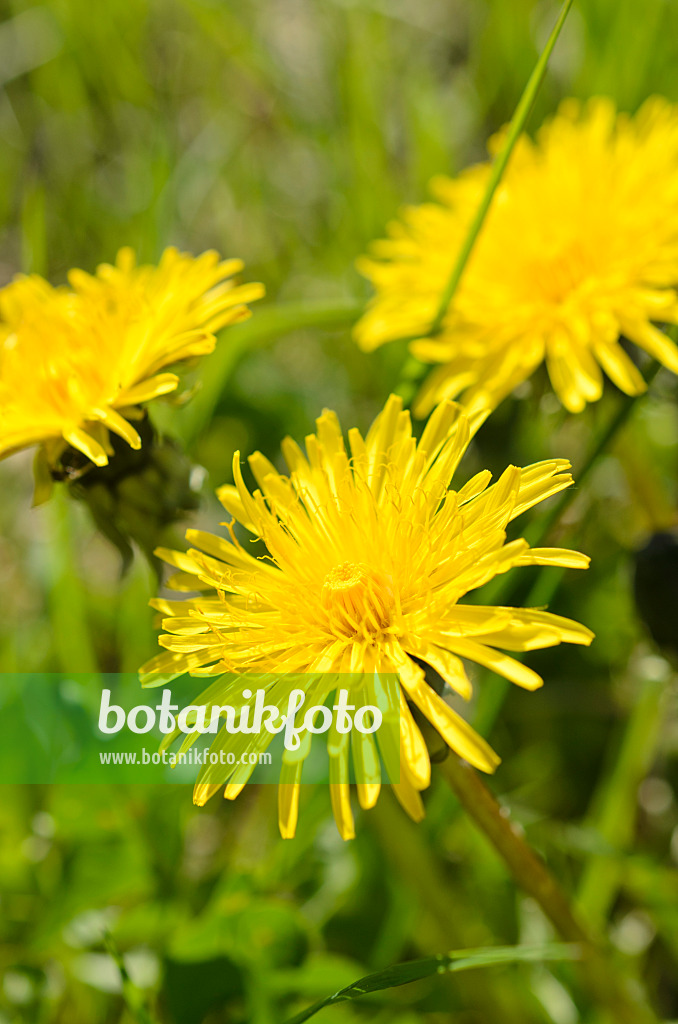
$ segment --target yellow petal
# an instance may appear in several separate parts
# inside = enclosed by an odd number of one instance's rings
[[[393,658],[401,678],[401,682],[408,695],[452,749],[471,764],[483,771],[491,773],[496,769],[500,759],[482,737],[426,684],[423,671],[393,645],[391,649]]]
[[[278,787],[278,813],[280,834],[283,839],[294,838],[298,819],[300,787],[298,782],[285,783],[281,782]],[[301,762],[295,767],[301,775]]]
[[[402,692],[400,698],[400,780],[403,776],[403,769],[405,769],[413,785],[420,790],[427,788],[430,784],[431,772],[430,760],[427,747],[420,730],[413,717]]]
[[[424,819],[425,815],[425,809],[420,795],[416,788],[405,778],[400,781],[402,782],[392,784],[393,791],[400,804],[412,820],[418,823]]]
[[[573,550],[558,548],[532,548],[517,560],[516,564],[523,566],[532,565],[555,566],[567,568],[588,569],[591,560],[589,556]]]
[[[169,393],[175,390],[179,383],[179,377],[171,373],[162,373],[144,380],[121,392],[116,402],[117,406],[137,405],[151,400],[161,395]]]
[[[608,344],[599,343],[594,346],[595,354],[608,377],[625,393],[632,396],[643,393],[646,389],[646,383],[642,375],[636,366],[618,343]]]
[[[347,783],[330,783],[330,797],[334,818],[339,832],[343,840],[350,840],[355,838],[355,824],[350,805],[349,787]]]
[[[674,373],[678,373],[678,346],[661,331],[650,323],[633,323],[622,320],[622,328],[625,334],[648,352],[654,358]]]
[[[88,433],[84,429],[78,428],[74,428],[63,435],[68,444],[80,451],[98,466],[103,466],[108,464],[108,457],[103,447]]]
[[[433,668],[449,686],[462,696],[466,701],[472,697],[472,686],[465,671],[463,664],[459,658],[450,652],[432,643],[421,643],[414,645],[407,644],[405,649]]]
[[[96,408],[92,410],[92,418],[96,418],[102,422],[107,428],[120,436],[129,444],[132,449],[137,450],[141,448],[141,438],[137,432],[126,419],[111,408]]]
[[[478,663],[526,689],[535,690],[543,685],[543,680],[537,673],[523,664],[498,651],[493,650],[474,640],[458,638],[452,638],[449,645],[458,655]]]

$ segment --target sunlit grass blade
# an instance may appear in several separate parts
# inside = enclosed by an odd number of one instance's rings
[[[289,1020],[286,1024],[302,1024],[323,1009],[340,1002],[356,999],[363,995],[402,986],[428,977],[502,964],[526,962],[569,961],[578,959],[580,955],[577,945],[556,943],[538,946],[489,947],[456,951],[419,960],[402,963],[368,975],[315,1004]]]
[[[435,317],[428,333],[432,335],[438,332],[453,298],[491,205],[493,197],[502,177],[516,143],[524,128],[533,104],[545,75],[549,59],[572,4],[573,0],[565,0],[556,23],[523,92],[507,131],[504,144],[494,160],[485,193],[469,228],[444,291]]]

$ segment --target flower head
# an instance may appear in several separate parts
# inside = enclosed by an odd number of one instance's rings
[[[424,384],[416,408],[422,415],[440,400],[464,393],[463,403],[472,408],[499,402],[545,360],[554,390],[567,409],[575,413],[602,396],[602,370],[628,395],[638,394],[646,387],[642,376],[619,342],[625,337],[678,374],[678,349],[655,324],[678,321],[678,108],[658,97],[648,100],[634,117],[616,113],[610,99],[596,98],[583,105],[568,99],[532,142],[526,135],[520,138],[438,335],[426,337],[461,245],[486,186],[491,165],[487,163],[470,168],[455,179],[435,178],[432,189],[438,202],[406,209],[400,221],[390,226],[388,239],[374,244],[372,256],[359,261],[359,269],[371,280],[377,294],[356,329],[356,340],[366,350],[398,337],[422,337],[410,346],[415,357],[438,365]]]
[[[586,568],[588,557],[566,549],[531,549],[523,538],[506,543],[506,526],[519,514],[571,484],[568,462],[554,459],[522,469],[510,466],[493,485],[490,472],[480,472],[457,490],[450,482],[470,440],[469,421],[458,405],[445,401],[434,411],[418,443],[400,399],[392,395],[364,439],[356,429],[349,431],[347,449],[336,414],[327,410],[317,419],[317,431],[306,438],[306,453],[289,437],[281,445],[290,476],[281,475],[260,452],[248,459],[259,488],[251,494],[243,479],[238,452],[233,463],[235,485],[221,488],[218,496],[229,513],[266,547],[268,555],[257,558],[240,543],[230,525],[230,539],[191,529],[186,535],[194,547],[185,553],[165,550],[157,553],[180,572],[169,583],[179,590],[206,590],[206,595],[182,601],[157,600],[154,605],[166,615],[161,643],[167,650],[142,668],[144,681],[154,686],[183,673],[232,676],[214,684],[197,702],[213,705],[242,692],[241,680],[246,673],[272,673],[268,698],[282,707],[289,693],[289,673],[362,673],[367,680],[386,672],[400,677],[399,712],[375,735],[380,751],[400,746],[400,782],[393,788],[404,807],[417,820],[423,813],[419,792],[429,784],[431,762],[409,703],[418,708],[452,749],[481,770],[492,772],[500,760],[488,745],[426,681],[424,665],[431,666],[454,692],[468,699],[472,691],[463,660],[476,662],[531,690],[542,684],[539,675],[501,650],[526,651],[566,642],[589,644],[593,634],[580,624],[541,610],[465,604],[469,593],[515,566],[546,565]],[[349,741],[328,743],[332,804],[342,836],[353,836],[347,769]],[[301,764],[284,766],[280,791],[280,825],[283,836],[295,834]],[[231,799],[241,790],[253,769],[228,769],[222,780]],[[379,793],[379,772],[357,788],[362,806],[372,806]],[[196,802],[203,802],[219,787],[211,775],[202,775],[196,790]]]
[[[76,269],[69,272],[69,287],[55,288],[38,276],[20,277],[0,291],[0,456],[39,443],[52,466],[67,446],[77,449],[98,466],[105,465],[111,452],[108,431],[118,434],[135,449],[141,446],[140,436],[130,421],[135,406],[176,389],[180,379],[173,373],[161,372],[166,366],[213,351],[216,331],[250,315],[245,303],[261,296],[262,288],[258,283],[235,287],[231,276],[243,268],[239,259],[222,262],[212,250],[197,258],[167,248],[157,266],[137,266],[133,251],[126,248],[119,251],[115,265],[102,264],[93,276]]]

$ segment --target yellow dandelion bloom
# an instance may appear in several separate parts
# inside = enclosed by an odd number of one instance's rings
[[[602,396],[602,369],[627,395],[644,391],[644,379],[619,342],[625,337],[678,374],[678,349],[655,324],[678,323],[678,108],[657,97],[648,100],[634,117],[617,113],[610,99],[596,98],[583,105],[568,99],[532,142],[526,135],[520,138],[438,335],[426,338],[459,250],[488,181],[489,163],[472,167],[453,180],[442,176],[431,183],[437,202],[406,209],[400,221],[389,226],[389,238],[374,244],[371,257],[359,260],[359,268],[371,281],[377,293],[356,329],[356,340],[366,351],[394,338],[422,336],[410,346],[415,357],[437,366],[423,386],[415,411],[423,415],[442,399],[464,394],[463,403],[473,409],[500,401],[545,360],[554,390],[566,408],[575,413]]]
[[[98,466],[105,465],[111,452],[108,431],[118,434],[134,448],[140,448],[140,437],[126,416],[132,407],[174,390],[180,381],[174,373],[162,372],[166,366],[213,351],[216,331],[250,315],[245,303],[260,297],[264,290],[258,283],[235,287],[231,277],[243,268],[240,260],[221,261],[212,250],[196,258],[171,248],[165,251],[158,266],[137,266],[132,249],[122,248],[114,265],[102,264],[93,276],[75,268],[69,275],[69,286],[55,288],[39,276],[19,277],[0,291],[0,457],[39,443],[52,466],[66,447],[71,445]]]
[[[236,677],[271,672],[273,683],[266,697],[283,708],[287,698],[289,673],[392,673],[400,678],[399,713],[375,735],[377,747],[400,746],[400,781],[393,786],[402,805],[417,820],[424,814],[419,793],[430,784],[430,764],[426,746],[409,705],[418,708],[455,752],[483,771],[492,772],[500,760],[490,747],[426,681],[424,665],[431,666],[456,694],[468,699],[472,691],[463,660],[485,666],[528,690],[541,686],[543,680],[530,668],[503,652],[537,649],[566,642],[589,645],[593,634],[581,624],[541,610],[467,604],[466,595],[515,566],[544,565],[585,568],[590,560],[581,553],[555,548],[531,548],[523,538],[506,542],[506,527],[516,516],[571,484],[568,461],[550,460],[521,469],[511,465],[493,485],[490,472],[480,472],[456,491],[450,483],[472,434],[469,420],[456,403],[444,402],[433,412],[419,441],[413,436],[410,415],[392,395],[364,439],[356,429],[349,430],[347,449],[336,414],[326,410],[317,421],[317,431],[306,438],[306,453],[289,437],[281,445],[290,476],[281,475],[260,452],[248,458],[258,489],[251,494],[243,479],[238,452],[233,463],[235,485],[220,488],[219,499],[232,517],[229,539],[192,529],[186,535],[193,547],[185,553],[163,550],[157,553],[178,570],[169,585],[184,591],[206,590],[206,595],[178,601],[157,600],[155,605],[165,616],[160,644],[167,649],[142,668],[142,681],[155,686],[182,674],[232,676],[213,685],[197,702],[214,705],[243,690]],[[349,742],[336,737],[329,743],[330,791],[335,818],[344,839],[354,835],[348,780]],[[280,828],[284,837],[295,834],[302,761],[283,766],[279,791]],[[256,558],[236,539],[233,520],[266,545],[268,556]],[[239,768],[224,776],[226,798],[240,793],[253,769]],[[379,794],[378,770],[357,788],[362,807],[372,806]],[[199,779],[194,799],[203,804],[219,786]],[[246,738],[256,746],[261,736]]]

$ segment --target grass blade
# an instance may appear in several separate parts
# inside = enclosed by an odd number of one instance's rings
[[[440,302],[438,310],[428,333],[432,335],[439,331],[490,207],[495,192],[500,182],[514,147],[523,130],[533,104],[545,75],[550,56],[574,0],[565,0],[556,23],[530,77],[510,123],[504,144],[493,163],[486,191],[476,213],[460,251]]]
[[[575,960],[579,958],[579,949],[575,944],[553,944],[537,946],[490,947],[457,951],[395,965],[369,975],[325,998],[289,1020],[286,1024],[303,1024],[321,1010],[337,1003],[355,999],[363,995],[401,986],[431,976],[475,969],[501,964],[554,961]]]

